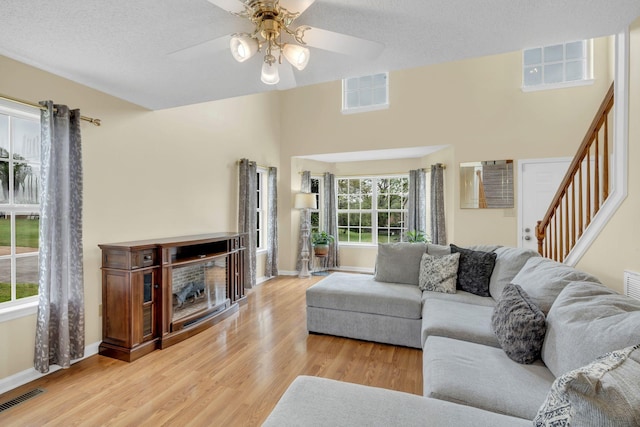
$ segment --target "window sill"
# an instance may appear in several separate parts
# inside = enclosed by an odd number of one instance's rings
[[[548,90],[559,89],[591,85],[596,81],[593,79],[585,79],[576,81],[566,82],[551,84],[544,84],[533,86],[522,86],[521,90],[526,93],[529,92],[534,92]]]
[[[375,111],[389,109],[389,102],[384,104],[379,104],[361,107],[347,108],[343,108],[341,111],[342,114],[345,115],[360,113]]]
[[[38,301],[36,298],[35,300],[12,306],[8,307],[0,308],[0,323],[36,314],[37,313]]]

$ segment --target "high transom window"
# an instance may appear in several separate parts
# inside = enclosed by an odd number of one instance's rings
[[[590,57],[590,43],[586,40],[567,42],[567,43],[527,49],[523,51],[523,90],[533,90],[571,86],[584,83],[591,80],[592,76]]]
[[[343,79],[342,90],[342,112],[346,114],[376,110],[388,108],[389,104],[388,99],[388,73],[381,73],[379,74]]]

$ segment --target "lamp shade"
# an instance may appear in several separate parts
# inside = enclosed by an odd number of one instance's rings
[[[280,81],[278,69],[276,63],[270,64],[268,62],[264,62],[262,66],[261,81],[266,84],[271,85],[275,85]]]
[[[309,49],[303,47],[299,45],[293,44],[286,44],[283,49],[283,54],[289,63],[299,70],[303,70],[307,65],[310,58],[310,54]]]
[[[230,41],[230,49],[233,57],[239,62],[243,62],[250,58],[258,51],[259,45],[257,40],[245,34],[241,34],[232,37]]]
[[[317,209],[316,197],[316,193],[296,193],[294,201],[294,205],[295,209]]]

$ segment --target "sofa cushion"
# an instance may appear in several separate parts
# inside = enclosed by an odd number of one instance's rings
[[[540,360],[528,365],[518,364],[508,358],[502,349],[465,341],[429,335],[423,349],[423,384],[425,396],[460,403],[495,412],[532,420],[543,402],[555,378]]]
[[[453,338],[491,346],[499,347],[499,343],[491,327],[491,316],[493,312],[493,307],[489,306],[476,305],[437,299],[429,299],[424,301],[422,313],[423,317],[422,326],[422,342],[423,348],[427,337],[432,335]]]
[[[558,295],[566,285],[574,281],[583,281],[595,283],[600,283],[597,278],[591,275],[564,264],[542,257],[533,257],[528,259],[518,274],[513,278],[512,283],[520,285],[533,301],[546,315],[549,311],[553,303]]]
[[[426,243],[380,243],[378,247],[375,270],[375,280],[381,282],[400,283],[418,285],[418,281],[420,266],[420,262],[423,254],[426,253]]]
[[[457,283],[459,289],[481,296],[490,296],[489,291],[489,281],[495,264],[496,256],[495,252],[489,252],[477,251],[461,248],[451,243],[451,253],[460,253]]]
[[[446,245],[442,245],[434,244],[429,243],[428,245],[427,243],[427,253],[433,256],[440,256],[447,255],[451,254],[451,250],[450,246]]]
[[[456,294],[447,294],[439,292],[427,291],[423,291],[422,298],[423,302],[430,299],[435,299],[449,301],[454,301],[460,303],[471,304],[491,307],[495,306],[496,302],[493,298],[480,296],[461,290],[457,290]]]
[[[418,427],[426,426],[439,427],[479,425],[501,427],[531,426],[531,421],[511,417],[439,400],[426,398],[408,393],[315,377],[298,376],[288,388],[264,423],[263,427],[284,427],[369,426],[380,427],[395,426]]]
[[[460,253],[440,256],[432,256],[425,253],[422,257],[420,268],[418,287],[422,290],[450,293],[456,293],[456,282]]]
[[[493,311],[491,322],[492,329],[501,347],[510,358],[518,363],[529,364],[540,358],[541,350],[546,330],[545,316],[537,306],[533,304],[526,293],[517,285],[509,284],[504,290]]]
[[[490,279],[489,288],[491,296],[497,300],[500,298],[503,290],[513,279],[523,267],[529,258],[541,256],[537,252],[529,249],[506,247],[501,247],[494,250],[497,256],[494,268]]]
[[[409,286],[401,284],[377,282],[371,275],[344,273],[333,273],[306,290],[306,300],[307,306],[398,317],[412,319],[421,319],[421,291],[415,286]]]
[[[587,364],[606,353],[640,343],[640,301],[619,294],[605,286],[587,282],[575,282],[567,285],[557,298],[547,317],[547,331],[542,351],[542,359],[552,372],[558,376]]]
[[[620,350],[608,353],[588,365],[569,372],[556,379],[546,399],[534,420],[534,426],[582,426],[586,427],[621,426],[640,426],[640,344]]]

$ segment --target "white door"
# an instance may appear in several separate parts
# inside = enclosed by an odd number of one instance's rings
[[[519,161],[519,188],[518,233],[519,247],[527,248],[538,251],[535,229],[537,222],[542,219],[565,174],[572,159],[568,158],[524,160]]]

